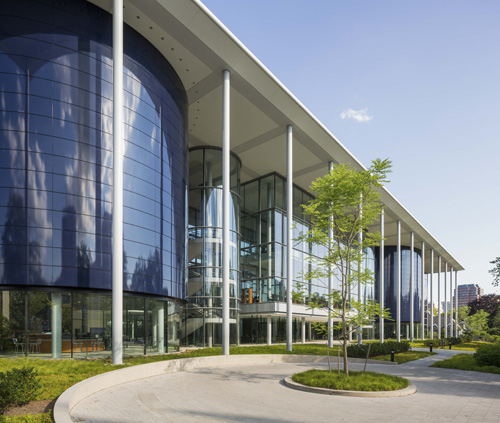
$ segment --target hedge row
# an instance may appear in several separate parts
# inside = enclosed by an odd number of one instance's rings
[[[456,337],[446,337],[448,338],[442,338],[440,339],[436,338],[432,340],[428,339],[424,340],[424,346],[429,347],[431,342],[434,348],[435,347],[441,347],[443,339],[444,339],[445,343],[445,346],[448,348],[450,341],[452,345],[456,345],[461,343],[464,341],[460,338]]]
[[[403,341],[399,342],[389,341],[382,343],[374,343],[358,345],[354,344],[347,347],[347,351],[348,357],[359,358],[366,358],[368,350],[369,347],[369,357],[374,357],[382,355],[386,355],[390,354],[393,349],[396,354],[409,351],[411,348],[409,341]]]

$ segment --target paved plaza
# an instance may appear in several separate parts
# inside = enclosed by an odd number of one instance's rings
[[[309,393],[293,390],[283,385],[282,380],[285,376],[311,368],[312,364],[274,364],[254,366],[224,367],[187,371],[157,376],[121,385],[101,391],[80,402],[72,411],[71,416],[74,422],[99,423],[142,423],[161,422],[184,423],[206,423],[237,422],[269,423],[396,422],[400,423],[419,422],[500,422],[500,375],[428,367],[434,362],[460,352],[438,349],[438,355],[398,366],[384,365],[368,365],[370,370],[407,377],[417,388],[417,393],[406,397],[392,398],[362,398],[333,396]],[[352,364],[352,370],[362,369],[362,365]],[[315,363],[314,367],[320,368],[326,365]]]

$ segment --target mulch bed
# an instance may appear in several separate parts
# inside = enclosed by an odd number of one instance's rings
[[[7,416],[22,415],[30,413],[31,414],[39,414],[47,412],[53,409],[56,400],[39,400],[37,401],[32,401],[25,404],[21,406],[14,407],[7,409],[3,414]]]

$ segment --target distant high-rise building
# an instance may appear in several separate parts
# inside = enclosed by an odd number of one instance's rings
[[[471,302],[479,298],[483,295],[483,289],[479,285],[475,284],[465,284],[461,285],[458,285],[458,307],[464,306],[468,306],[470,302]],[[455,296],[452,301],[455,303]]]

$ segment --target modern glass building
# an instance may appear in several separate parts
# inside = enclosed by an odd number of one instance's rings
[[[175,1],[133,0],[123,4],[123,29],[123,56],[113,46],[113,8],[108,0],[3,0],[0,9],[0,354],[46,354],[55,358],[111,355],[113,344],[129,355],[175,351],[182,345],[220,345],[301,341],[318,337],[310,323],[328,321],[326,312],[308,310],[308,301],[325,299],[327,280],[304,281],[310,258],[322,256],[322,249],[292,240],[311,226],[300,206],[311,199],[310,183],[327,172],[331,163],[350,163],[360,170],[363,166],[198,0]],[[428,317],[422,307],[431,300],[432,274],[438,272],[437,257],[456,272],[463,268],[385,188],[380,195],[386,211],[373,231],[384,230],[386,247],[366,251],[366,265],[378,276],[374,285],[352,293],[365,299],[378,298],[392,310],[397,289],[401,285],[402,337],[420,336],[419,323]],[[413,262],[415,289],[412,297],[408,291],[410,234],[415,241]],[[363,328],[363,338],[384,337],[382,321]],[[287,302],[299,283],[306,291],[305,304]],[[123,92],[114,97],[113,68],[123,76]],[[123,252],[116,245],[112,223],[123,226]],[[123,288],[123,307],[112,306],[117,281]],[[397,277],[394,262],[398,244],[402,252],[401,274]],[[123,139],[113,132],[113,124],[123,124]],[[113,110],[123,100],[123,122]],[[403,223],[403,240],[395,235],[394,227]],[[123,206],[114,203],[113,194],[123,193]],[[123,268],[113,265],[116,255],[123,256]],[[123,328],[123,337],[112,331],[113,323]],[[114,179],[114,170],[123,180],[123,191]],[[114,148],[114,142],[124,146],[123,158]],[[408,318],[410,303],[414,310],[413,326]],[[123,69],[114,58],[114,54],[123,58]],[[114,164],[124,162],[122,175]],[[390,322],[385,332],[392,337]],[[429,288],[423,284],[429,274]]]

